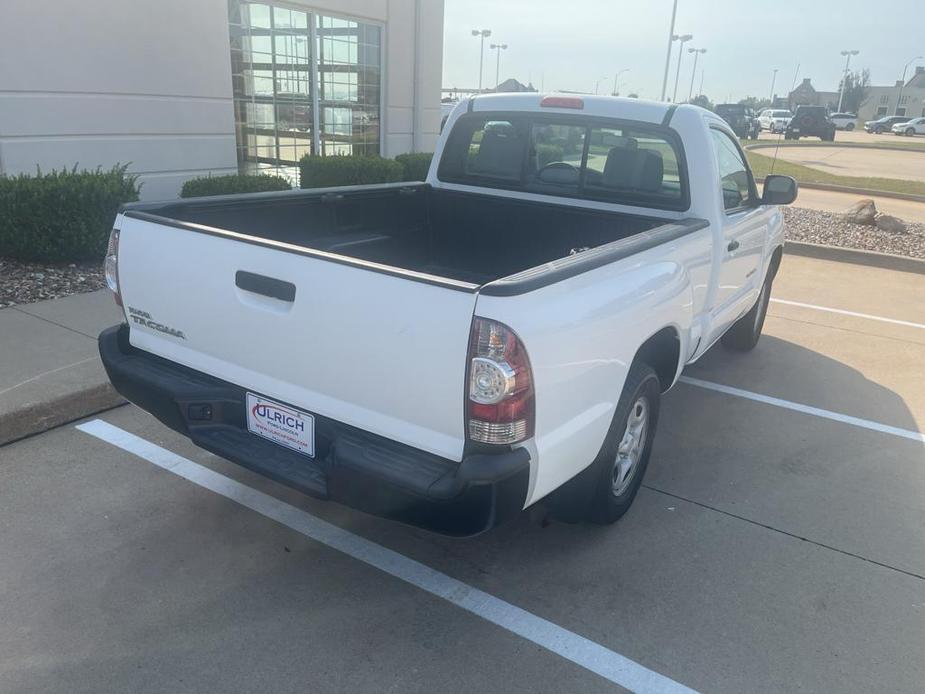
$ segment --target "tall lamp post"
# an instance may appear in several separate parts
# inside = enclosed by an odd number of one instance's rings
[[[770,93],[770,105],[773,109],[774,103],[774,89],[776,81],[776,76],[778,72],[777,68],[773,69],[771,86]]]
[[[850,61],[851,57],[858,54],[859,50],[845,50],[841,51],[841,56],[846,56],[845,68],[840,93],[837,111],[842,112],[842,105],[845,87],[846,85]]]
[[[496,44],[492,43],[489,48],[497,51],[496,60],[496,90],[500,82],[500,59],[501,51],[508,48],[508,44]]]
[[[916,56],[916,57],[907,62],[903,70],[901,84],[897,101],[896,107],[894,110],[894,116],[898,115],[897,112],[901,102],[903,91],[905,85],[906,77],[906,73],[908,68],[912,63],[916,61],[925,59],[925,57],[921,56]]]
[[[479,82],[479,92],[481,92],[483,87],[483,70],[484,46],[485,38],[491,36],[491,30],[487,29],[473,29],[471,32],[472,36],[480,37],[480,59]]]
[[[690,87],[688,99],[687,101],[690,102],[692,98],[692,94],[695,77],[697,68],[697,64],[699,55],[707,52],[707,49],[703,48],[699,49],[691,47],[688,50],[689,53],[693,53],[695,58],[693,67]]]
[[[681,62],[683,55],[683,48],[685,43],[693,38],[693,34],[685,34],[683,35],[677,35],[673,36],[673,40],[678,40],[680,44],[679,47],[678,60],[672,102],[676,102],[677,96],[677,92],[680,70]]]
[[[669,38],[666,56],[660,101],[665,101],[671,54],[672,49],[675,38],[674,30],[675,24],[678,0],[674,0],[669,31]]]
[[[613,96],[617,96],[618,92],[618,82],[620,75],[628,71],[629,71],[629,67],[624,69],[620,70],[615,74],[614,79],[614,84],[612,94]]]

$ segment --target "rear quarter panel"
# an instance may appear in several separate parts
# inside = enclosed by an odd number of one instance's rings
[[[690,341],[696,293],[707,289],[711,268],[711,230],[706,228],[622,260],[521,295],[506,297],[479,296],[475,314],[501,321],[513,329],[524,342],[534,374],[536,394],[536,436],[526,444],[531,453],[531,477],[527,505],[532,504],[577,474],[595,459],[607,433],[629,369],[639,347],[660,329],[673,326],[680,336],[682,363],[693,348]]]

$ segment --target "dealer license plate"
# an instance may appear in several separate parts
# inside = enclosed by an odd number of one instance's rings
[[[246,394],[247,414],[247,427],[249,432],[263,437],[283,446],[313,457],[315,452],[314,431],[314,417],[310,414],[249,392]]]

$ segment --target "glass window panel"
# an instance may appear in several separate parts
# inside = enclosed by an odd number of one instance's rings
[[[738,149],[732,139],[724,133],[715,129],[710,129],[717,158],[723,198],[725,210],[730,210],[743,206],[750,198],[751,192],[749,171]]]
[[[270,8],[268,5],[252,3],[246,3],[242,15],[244,24],[253,28],[270,28]]]
[[[286,6],[242,0],[228,0],[232,74],[239,162],[242,170],[269,169],[291,172],[297,181],[296,161],[313,150],[313,113],[312,74],[316,75],[317,98],[325,104],[319,115],[323,153],[378,153],[381,91],[380,62],[381,27],[343,18],[316,15]],[[312,47],[309,21],[315,23],[318,39]]]

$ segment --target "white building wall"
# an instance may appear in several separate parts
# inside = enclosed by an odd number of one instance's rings
[[[143,200],[175,197],[185,179],[210,172],[217,174],[237,172],[226,0],[56,0],[52,3],[0,0],[0,173],[12,175],[67,167],[92,168],[124,163],[141,178]],[[336,15],[375,20],[385,25],[385,44],[382,154],[389,157],[410,150],[432,151],[439,129],[439,104],[442,61],[443,0],[344,0],[311,2],[286,3]]]
[[[858,110],[858,115],[861,122],[878,118],[878,112],[885,110],[884,115],[893,116],[898,106],[905,109],[905,115],[911,118],[925,116],[925,88],[904,87],[900,96],[900,86],[892,86],[886,87],[874,86],[869,89],[867,97]],[[899,104],[901,98],[903,103]]]

